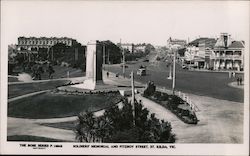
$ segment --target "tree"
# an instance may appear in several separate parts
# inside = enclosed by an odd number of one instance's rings
[[[107,63],[116,64],[121,62],[122,54],[121,49],[119,47],[109,40],[105,41],[102,41],[100,42],[102,46],[103,49],[105,45],[105,61],[106,59],[105,63]]]
[[[71,66],[74,68],[79,68],[83,70],[84,72],[86,63],[85,53],[86,47],[81,45],[80,43],[72,45],[73,46],[68,46],[65,44],[61,43],[57,43],[50,48],[49,53],[49,60],[51,60],[54,64],[59,62],[59,63],[63,62],[67,62]],[[52,59],[53,57],[53,61]]]
[[[40,60],[44,61],[48,59],[48,49],[46,48],[39,48],[38,52],[38,56],[39,60]]]
[[[145,53],[148,54],[153,51],[155,50],[154,46],[150,44],[147,44],[145,48]]]
[[[52,74],[55,72],[52,66],[52,65],[49,64],[47,71],[49,75],[49,79],[53,78],[52,77]]]
[[[95,122],[95,119],[92,112],[87,112],[85,113],[80,113],[78,116],[78,123],[76,127],[76,139],[80,141],[81,142],[93,142],[95,139],[95,130],[94,126]]]
[[[104,115],[101,117],[94,117],[93,114],[89,113],[82,114],[78,116],[78,123],[76,129],[77,136],[76,137],[79,141],[92,142],[90,141],[97,142],[128,142],[132,143],[137,142],[167,142],[171,143],[175,142],[175,136],[172,132],[172,128],[170,123],[163,120],[160,120],[155,117],[155,114],[150,114],[149,118],[149,111],[143,107],[141,102],[135,101],[135,117],[133,116],[133,112],[131,103],[126,99],[123,102],[123,107],[119,109],[117,105],[106,109]],[[134,123],[133,119],[135,121],[135,125]]]

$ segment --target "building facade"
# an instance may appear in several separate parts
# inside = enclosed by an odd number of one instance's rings
[[[199,41],[198,47],[199,49],[199,55],[202,59],[202,62],[200,62],[201,66],[199,67],[202,67],[206,69],[210,69],[211,67],[211,63],[210,58],[213,52],[213,49],[216,42],[216,39],[212,38],[207,38],[207,39]]]
[[[202,68],[207,68],[208,70],[210,63],[210,56],[212,52],[213,47],[216,41],[215,39],[211,38],[199,38],[191,42],[187,45],[186,50],[184,56],[185,60],[190,64],[194,65],[195,67]]]
[[[187,43],[186,40],[172,39],[171,37],[167,40],[167,44],[168,48],[176,47],[179,48],[184,48],[185,47]]]
[[[49,48],[58,43],[62,43],[68,46],[71,46],[77,43],[78,42],[74,39],[65,37],[60,38],[52,37],[51,38],[43,37],[35,38],[37,37],[19,37],[18,39],[18,43],[17,47],[18,51],[23,51],[27,50],[32,51],[38,51],[39,48]]]
[[[228,70],[239,70],[237,71],[243,70],[244,60],[244,50],[245,46],[243,41],[233,41],[230,35],[226,33],[221,33],[221,34],[215,45],[213,50],[213,54],[211,57],[211,63],[214,69],[217,70],[225,69]]]
[[[225,33],[221,33],[219,38],[217,40],[213,38],[200,38],[193,41],[188,44],[186,48],[184,59],[186,63],[194,66],[200,68],[210,69],[217,70],[243,70],[244,60],[244,48],[245,46],[243,41],[233,41],[233,40],[229,34]]]
[[[134,52],[141,52],[145,53],[146,49],[146,44],[137,44],[135,45],[134,46]]]

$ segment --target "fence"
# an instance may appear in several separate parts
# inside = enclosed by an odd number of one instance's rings
[[[187,103],[194,112],[196,112],[200,111],[199,109],[191,99],[189,96],[184,93],[183,93],[180,91],[176,91],[177,94],[174,94],[177,96]],[[168,94],[171,95],[174,93],[172,91],[167,89],[164,87],[157,87],[157,90]]]

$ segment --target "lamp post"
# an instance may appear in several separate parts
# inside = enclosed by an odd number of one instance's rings
[[[125,78],[125,52],[123,48],[122,47],[121,38],[120,40],[120,44],[122,52],[123,57],[122,61],[123,67],[122,65],[123,71],[122,69],[123,73],[123,77]]]
[[[169,64],[169,75],[167,79],[171,80],[172,78],[172,71],[171,64]]]
[[[125,79],[125,53],[123,49],[123,76]]]
[[[175,81],[176,71],[175,73],[176,69],[175,67],[176,57],[176,50],[172,50],[174,51],[174,55],[173,66],[173,76],[172,89],[174,95],[175,93]]]
[[[103,68],[105,71],[105,50],[106,46],[105,48],[105,43],[103,43]]]
[[[132,104],[133,118],[133,124],[135,127],[135,96],[134,81],[134,74],[132,70],[131,75],[131,83],[132,97],[131,104]]]
[[[107,43],[106,45],[105,41],[102,41],[101,44],[103,48],[102,50],[103,56],[103,61],[102,66],[103,64],[103,70],[105,70],[106,58],[106,47]]]

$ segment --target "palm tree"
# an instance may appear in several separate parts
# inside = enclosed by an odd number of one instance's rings
[[[95,133],[96,133],[94,128],[95,120],[95,119],[92,112],[87,112],[83,113],[80,113],[78,116],[78,123],[76,127],[76,139],[80,141],[81,142],[85,141],[86,142],[93,142],[95,139]]]

